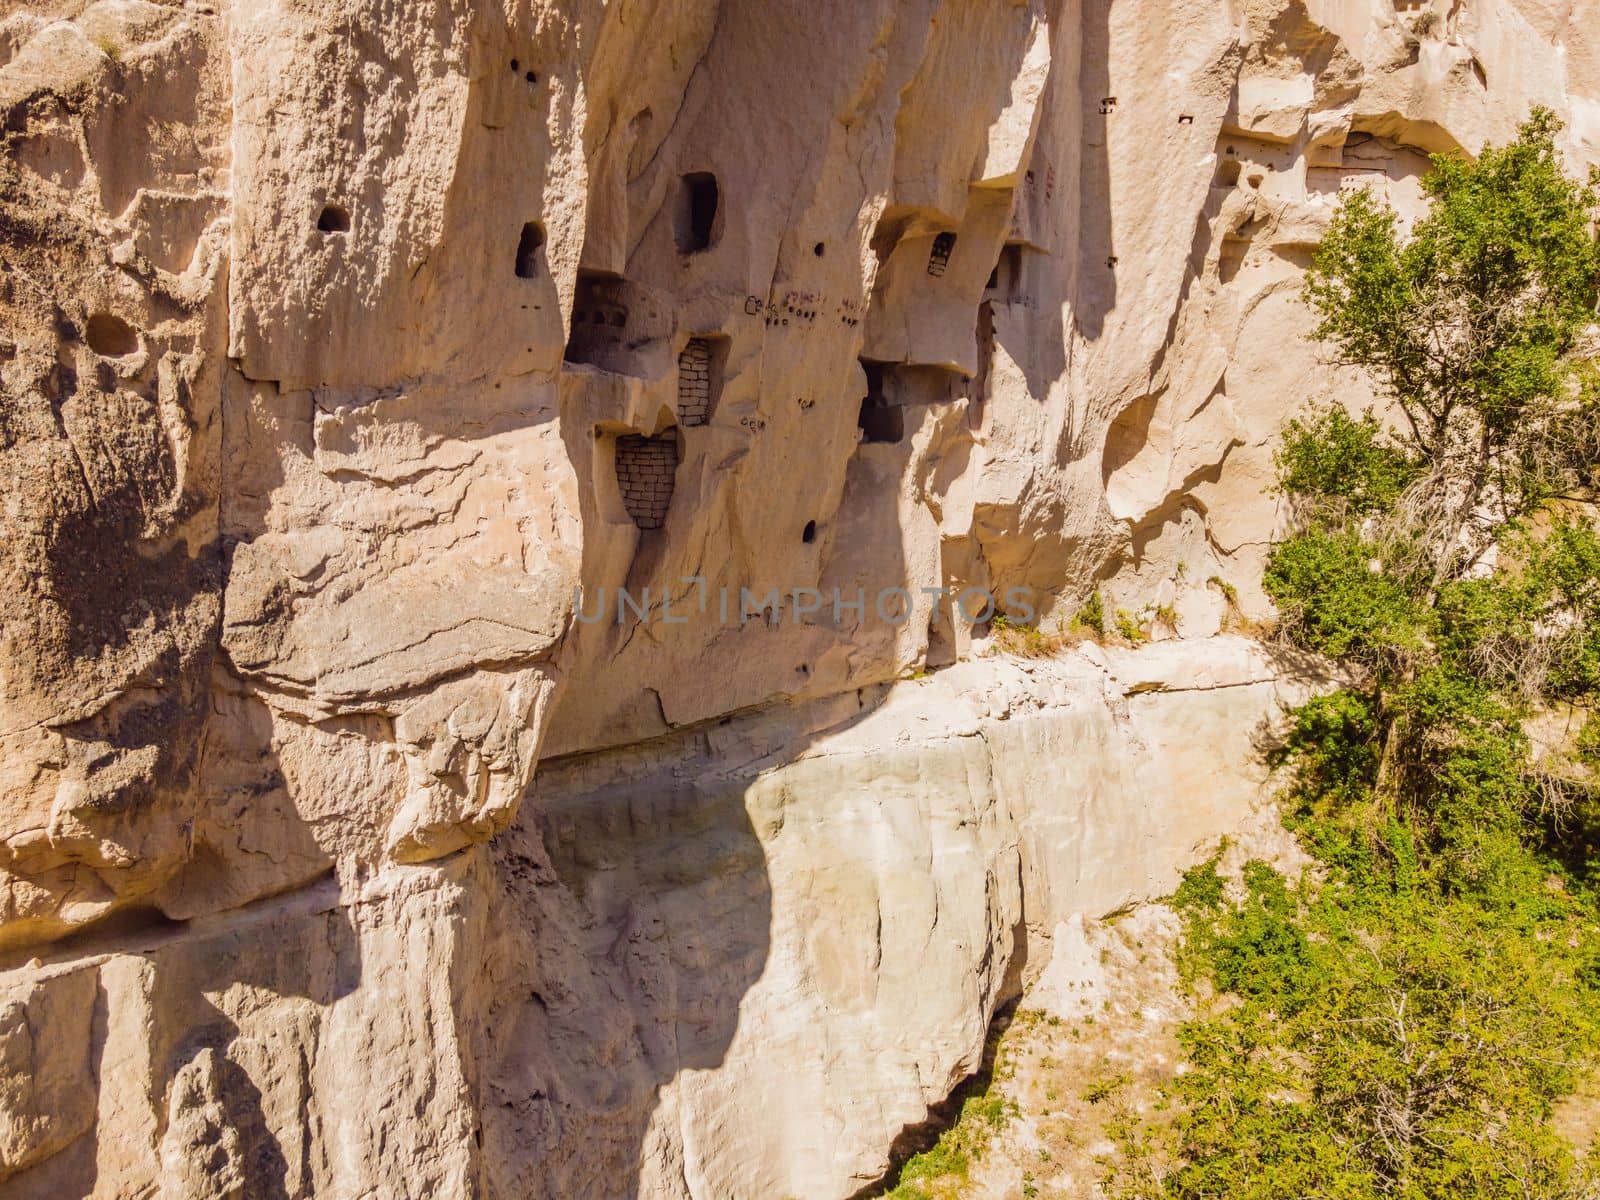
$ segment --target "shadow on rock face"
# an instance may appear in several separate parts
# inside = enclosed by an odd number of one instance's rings
[[[683,1073],[719,1067],[738,1028],[741,1000],[767,966],[772,903],[765,857],[745,807],[741,781],[717,790],[662,786],[660,778],[616,779],[587,791],[579,766],[551,768],[542,791],[556,800],[531,799],[516,827],[496,844],[497,927],[485,965],[490,995],[484,1085],[484,1161],[491,1195],[527,1197],[614,1196],[687,1192],[676,1122],[659,1106],[676,1102],[662,1091]]]
[[[218,551],[209,534],[215,501],[163,435],[163,421],[186,430],[182,452],[203,458],[212,414],[167,364],[131,368],[127,379],[62,368],[40,347],[46,336],[0,304],[0,317],[12,330],[38,339],[0,383],[0,473],[9,478],[8,503],[0,521],[0,751],[10,768],[0,780],[0,805],[7,819],[0,869],[23,880],[0,940],[12,944],[65,930],[151,890],[180,861],[205,715],[204,688],[215,641],[221,575]],[[75,326],[53,353],[89,359]]]
[[[220,1189],[242,1189],[242,1194],[267,1200],[288,1200],[288,1165],[281,1143],[267,1126],[260,1090],[240,1066],[226,1056],[226,1046],[204,1045],[174,1075],[170,1088],[170,1123],[161,1161],[165,1176],[182,1195],[207,1195]],[[223,1018],[220,1039],[238,1031]]]
[[[0,997],[23,996],[30,1026],[38,1026],[26,1060],[0,1066],[0,1111],[12,1124],[80,1118],[81,1134],[60,1146],[23,1147],[23,1168],[0,1182],[0,1194],[22,1200],[91,1195],[102,1175],[122,1194],[146,1187],[174,1197],[226,1196],[281,1200],[317,1194],[312,1149],[328,1120],[314,1111],[319,1052],[336,1027],[339,1001],[357,991],[363,981],[361,936],[332,876],[282,901],[270,901],[232,917],[225,928],[206,921],[172,921],[150,907],[129,908],[49,948],[53,963],[0,973]],[[82,1064],[65,1062],[49,1043],[79,1036],[83,1025],[90,1043]],[[31,1100],[20,1101],[8,1082],[14,1072],[30,1079]],[[92,993],[79,994],[85,975],[95,979]]]

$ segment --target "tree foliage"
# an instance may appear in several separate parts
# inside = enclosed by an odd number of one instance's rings
[[[1295,882],[1258,863],[1233,887],[1195,872],[1176,898],[1188,918],[1184,962],[1203,1006],[1181,1035],[1190,1067],[1170,1088],[1176,1105],[1160,1136],[1143,1138],[1143,1169],[1121,1182],[1125,1194],[1166,1197],[1553,1200],[1600,1195],[1594,1164],[1558,1135],[1551,1114],[1600,1056],[1600,893],[1595,880],[1600,722],[1588,718],[1600,694],[1600,546],[1594,506],[1600,418],[1591,343],[1600,273],[1595,180],[1581,186],[1561,170],[1553,115],[1537,110],[1514,141],[1471,160],[1439,156],[1425,186],[1432,208],[1411,230],[1362,191],[1343,202],[1308,276],[1306,297],[1319,319],[1316,336],[1375,381],[1374,409],[1357,418],[1336,409],[1290,425],[1277,464],[1297,525],[1271,555],[1264,585],[1280,608],[1283,637],[1344,664],[1352,685],[1299,707],[1274,761],[1287,771],[1290,820],[1316,868]],[[1570,736],[1540,743],[1531,732],[1557,715]]]
[[[1282,487],[1295,503],[1300,528],[1274,551],[1264,581],[1294,642],[1357,667],[1375,711],[1381,752],[1374,789],[1412,819],[1438,802],[1442,753],[1503,736],[1509,756],[1528,710],[1557,698],[1577,702],[1595,690],[1599,548],[1593,514],[1600,390],[1585,340],[1593,337],[1600,272],[1596,184],[1580,185],[1564,174],[1555,142],[1560,126],[1550,112],[1537,109],[1514,141],[1471,160],[1440,155],[1424,186],[1432,209],[1404,236],[1394,213],[1359,191],[1342,204],[1307,276],[1306,297],[1320,319],[1315,332],[1343,361],[1368,370],[1396,419],[1387,424],[1371,411],[1356,420],[1337,408],[1290,426],[1278,459]]]

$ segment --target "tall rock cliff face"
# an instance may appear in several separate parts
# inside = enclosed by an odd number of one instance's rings
[[[1535,102],[1564,115],[1574,167],[1600,158],[1600,6],[1593,0],[518,0],[49,1],[0,7],[0,884],[0,1195],[25,1197],[847,1196],[882,1173],[894,1137],[976,1065],[989,1015],[1040,970],[1059,925],[1160,894],[1210,841],[1249,824],[1260,802],[1251,739],[1301,679],[1225,630],[1267,613],[1258,568],[1280,518],[1269,485],[1273,436],[1308,402],[1362,399],[1364,386],[1307,347],[1298,280],[1342,190],[1371,187],[1414,215],[1428,154],[1506,138]],[[997,654],[986,596],[1059,623],[1097,590],[1158,644],[1023,662]]]

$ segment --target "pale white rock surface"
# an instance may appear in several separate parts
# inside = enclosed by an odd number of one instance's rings
[[[1534,102],[1559,112],[1574,169],[1600,159],[1600,10],[1594,0],[561,0],[208,0],[0,0],[0,1195],[220,1196],[845,1196],[876,1177],[897,1134],[975,1065],[993,1009],[1046,967],[1056,931],[1161,894],[1225,833],[1261,820],[1257,730],[1315,679],[1225,633],[1270,616],[1258,573],[1282,517],[1270,488],[1276,433],[1310,403],[1368,404],[1368,384],[1318,361],[1297,290],[1341,192],[1371,187],[1414,218],[1428,155],[1507,138]],[[1020,663],[995,657],[988,620],[937,589],[988,589],[1053,628],[1097,590],[1155,643]],[[872,599],[898,587],[915,601],[910,621],[885,620]]]

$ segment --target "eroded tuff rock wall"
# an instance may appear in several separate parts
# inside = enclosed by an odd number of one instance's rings
[[[1368,186],[1414,214],[1426,153],[1506,138],[1533,102],[1564,115],[1574,166],[1600,158],[1600,10],[1592,0],[805,0],[564,0],[560,3],[65,0],[0,8],[0,882],[0,1192],[8,1196],[845,1196],[882,1170],[892,1138],[975,1064],[992,1008],[1040,968],[1058,924],[1159,894],[1207,841],[1248,821],[1258,797],[1248,750],[1284,670],[1219,630],[1266,609],[1255,579],[1278,517],[1268,485],[1272,437],[1302,404],[1364,393],[1305,346],[1297,281],[1341,190]],[[1100,587],[1110,606],[1161,613],[1160,646],[1026,667],[986,656],[988,629],[921,588],[1018,589],[1048,622]],[[869,597],[898,586],[918,597],[912,621],[880,620]],[[793,589],[869,596],[867,610],[808,605]],[[729,588],[734,619],[696,607]],[[780,599],[740,621],[740,594]],[[618,587],[650,602],[616,615]]]

